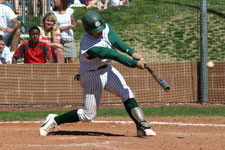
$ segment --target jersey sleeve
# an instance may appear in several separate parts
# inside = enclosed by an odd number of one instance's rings
[[[74,13],[74,9],[68,8],[68,11],[70,16]]]
[[[133,68],[137,66],[137,60],[134,60],[126,56],[121,54],[115,50],[113,49],[102,47],[94,47],[90,49],[87,52],[87,54],[91,56],[92,58],[97,57],[103,59],[111,59],[116,61],[124,65],[129,67],[133,67]]]
[[[18,59],[23,56],[25,48],[25,43],[22,43],[16,50],[13,56],[14,57]]]
[[[50,46],[46,43],[44,43],[44,47],[43,48],[46,54],[47,59],[53,58],[53,56]]]
[[[57,29],[56,34],[57,39],[61,40],[59,39],[61,39],[61,33],[59,29]]]
[[[10,19],[7,21],[10,21],[15,18],[17,18],[17,17],[13,11],[10,7],[5,7],[7,13],[5,14],[6,16],[6,18]]]
[[[135,53],[135,50],[133,49],[125,43],[121,41],[119,37],[118,37],[116,33],[112,28],[110,24],[106,24],[109,26],[109,34],[108,36],[109,40],[112,44],[112,46],[116,48],[122,52],[126,53],[131,56],[132,56],[133,53]]]

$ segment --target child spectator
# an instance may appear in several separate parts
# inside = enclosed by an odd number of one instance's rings
[[[19,22],[16,15],[15,14],[9,7],[2,4],[0,4],[0,35],[3,35],[5,39],[7,47],[11,45],[11,51],[15,51],[16,50],[20,40],[20,32],[21,34]],[[13,25],[13,27],[10,26],[10,21],[12,21]]]
[[[77,55],[76,46],[74,38],[74,34],[73,29],[77,28],[81,23],[81,20],[79,20],[75,21],[74,16],[74,11],[72,8],[68,8],[68,1],[66,0],[54,0],[54,7],[53,11],[56,16],[59,28],[61,32],[62,42],[62,43],[64,47],[64,58],[70,63],[76,63],[76,59]]]
[[[51,50],[47,43],[46,43],[39,41],[40,35],[40,31],[38,27],[31,27],[29,30],[29,32],[30,40],[21,44],[19,48],[16,51],[13,56],[13,58],[12,62],[15,64],[17,63],[17,59],[18,59],[23,56],[24,56],[24,63],[39,63],[54,62]]]
[[[11,57],[10,49],[6,46],[6,43],[4,38],[1,34],[0,36],[0,64],[10,64],[12,58]]]
[[[53,12],[50,12],[46,13],[42,20],[41,25],[39,28],[40,30],[40,41],[47,43],[51,48],[54,59],[54,62],[60,63],[64,63],[64,53],[62,44],[60,43],[61,35],[60,31],[57,25],[57,21],[56,17]]]

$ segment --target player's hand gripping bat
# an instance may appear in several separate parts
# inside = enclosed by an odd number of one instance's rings
[[[159,84],[164,90],[168,92],[170,89],[170,87],[166,81],[165,81],[159,76],[146,64],[144,66],[150,73],[153,77]]]

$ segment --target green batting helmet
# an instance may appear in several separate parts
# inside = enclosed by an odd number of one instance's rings
[[[84,28],[87,31],[85,32],[92,33],[98,33],[104,30],[106,26],[105,23],[100,15],[95,11],[88,11],[83,15],[82,20]]]

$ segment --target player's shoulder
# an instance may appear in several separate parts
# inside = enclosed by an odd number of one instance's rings
[[[109,23],[104,23],[107,25],[105,26],[112,27]]]
[[[110,32],[115,32],[115,31],[111,25],[109,24],[107,24],[108,30]]]

